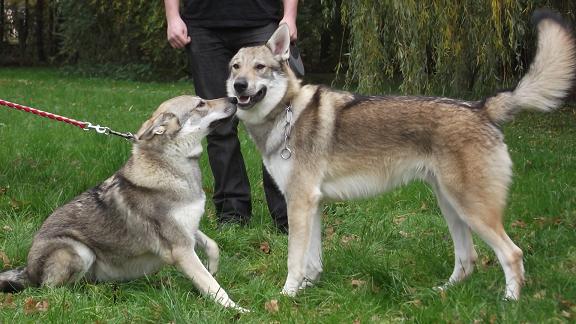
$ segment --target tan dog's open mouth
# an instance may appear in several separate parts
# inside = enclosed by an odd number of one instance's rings
[[[267,91],[267,87],[264,87],[258,91],[255,95],[251,96],[237,96],[238,102],[238,108],[245,110],[250,108],[254,106],[254,105],[262,100],[265,96]]]

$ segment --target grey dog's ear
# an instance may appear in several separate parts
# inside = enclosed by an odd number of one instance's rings
[[[268,41],[266,45],[272,52],[276,60],[280,60],[284,61],[288,60],[289,56],[290,42],[290,31],[288,26],[286,23],[282,23],[273,34]]]
[[[155,118],[146,121],[137,133],[135,137],[139,140],[149,140],[156,135],[162,135],[171,129],[175,128],[179,129],[180,127],[177,117],[171,113],[163,113]]]

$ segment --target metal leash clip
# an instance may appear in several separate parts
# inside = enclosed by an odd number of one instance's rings
[[[92,129],[96,131],[97,133],[106,135],[110,135],[110,134],[122,137],[126,139],[127,140],[132,141],[136,138],[135,137],[132,133],[128,132],[127,133],[123,133],[111,130],[109,127],[102,126],[98,125],[94,125],[90,122],[86,122],[84,130],[88,131]]]
[[[97,133],[102,134],[109,135],[110,131],[111,130],[107,127],[102,126],[98,125],[93,125],[92,123],[88,122],[87,121],[86,126],[83,130],[88,131],[92,129],[96,131]]]

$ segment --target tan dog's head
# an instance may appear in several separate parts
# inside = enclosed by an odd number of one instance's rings
[[[136,145],[143,146],[160,148],[170,143],[191,142],[189,141],[200,143],[201,139],[204,137],[223,120],[233,115],[236,110],[236,98],[223,98],[211,100],[205,100],[199,97],[193,96],[180,96],[168,100],[161,104],[153,114],[141,127],[136,136]]]
[[[241,48],[232,59],[229,66],[230,74],[227,83],[227,91],[229,96],[238,98],[238,117],[245,122],[254,123],[259,123],[273,108],[279,104],[286,94],[291,78],[295,78],[287,63],[289,56],[290,40],[289,29],[286,24],[281,24],[265,45]]]

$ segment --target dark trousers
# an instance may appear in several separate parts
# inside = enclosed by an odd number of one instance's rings
[[[271,23],[265,26],[253,28],[234,28],[212,29],[188,26],[188,32],[191,38],[191,42],[187,48],[196,94],[204,99],[213,99],[227,96],[225,84],[229,73],[229,62],[239,49],[246,46],[252,46],[264,44],[276,29],[278,24]],[[214,130],[207,138],[207,148],[210,164],[214,178],[214,189],[213,200],[219,222],[247,222],[251,215],[251,199],[250,186],[237,134],[238,118],[232,118]],[[287,231],[288,226],[286,205],[284,197],[263,164],[263,184],[269,211],[277,227],[283,231]]]

